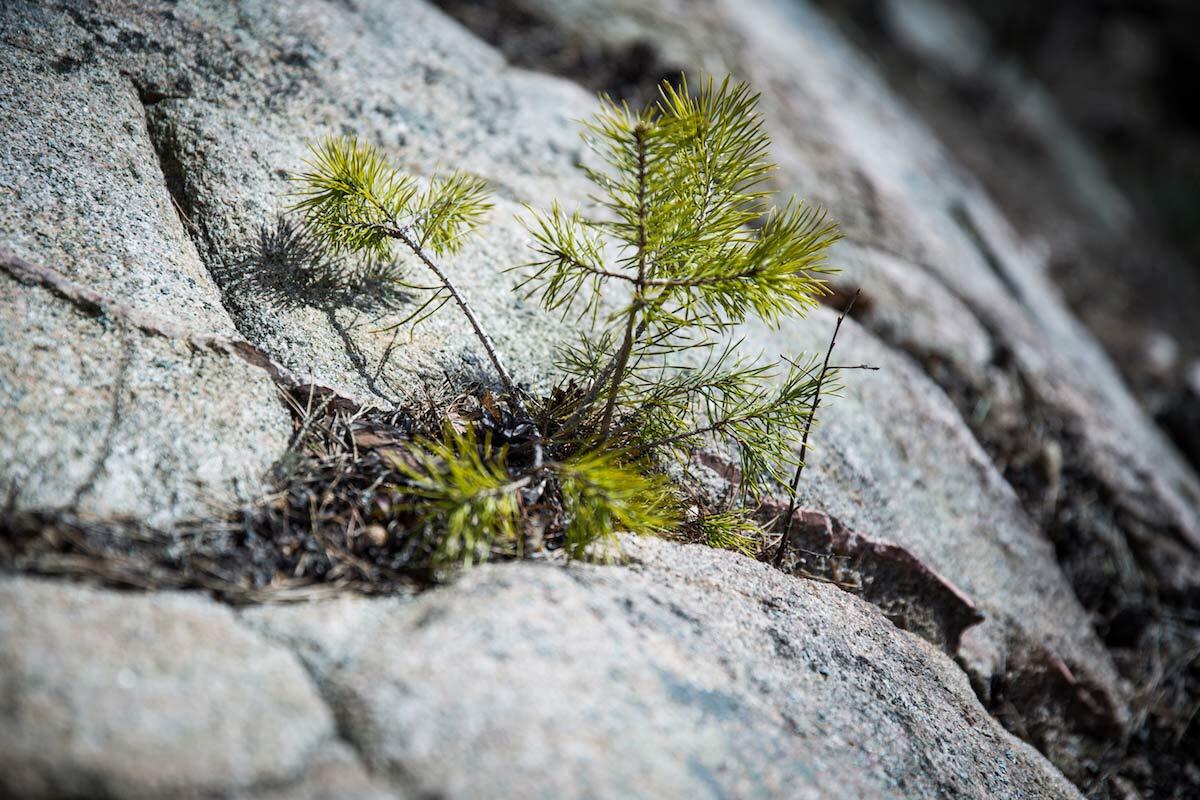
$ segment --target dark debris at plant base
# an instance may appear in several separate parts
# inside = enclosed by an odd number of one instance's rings
[[[0,516],[0,569],[41,574],[69,575],[134,589],[203,589],[233,604],[307,598],[340,592],[383,594],[413,592],[434,584],[447,571],[434,559],[437,533],[421,527],[412,507],[420,501],[404,491],[404,478],[397,465],[409,458],[415,439],[438,437],[447,423],[508,449],[508,467],[515,472],[526,468],[535,424],[515,413],[503,399],[475,388],[446,401],[443,395],[420,408],[390,410],[348,408],[341,404],[288,394],[295,425],[293,446],[275,467],[275,489],[224,518],[188,519],[162,530],[139,520],[95,520],[73,510],[30,512],[8,511]],[[493,559],[553,553],[564,546],[562,502],[544,481],[519,490],[525,541],[516,553],[509,547],[482,554]]]

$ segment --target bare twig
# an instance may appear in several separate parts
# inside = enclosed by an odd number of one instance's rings
[[[820,403],[823,383],[830,369],[830,362],[840,328],[845,318],[849,314],[860,294],[862,289],[857,289],[847,305],[838,317],[824,359],[818,378],[812,408],[805,423],[797,467],[790,485],[790,494],[788,507],[785,515],[784,528],[777,550],[773,559],[773,565],[778,568],[782,563],[791,533],[796,505],[798,487],[806,462],[809,437]],[[864,365],[860,368],[871,368]]]
[[[460,308],[486,352],[502,383],[507,394],[523,417],[530,418],[531,416],[511,375],[501,358],[493,341],[470,305],[447,274],[428,256],[419,242],[412,237],[411,228],[383,228],[388,235],[397,239],[407,246],[437,278],[447,293]],[[533,443],[535,469],[542,466],[544,455],[543,436],[541,430],[535,426],[537,435]]]

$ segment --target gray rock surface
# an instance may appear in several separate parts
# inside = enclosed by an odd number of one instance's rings
[[[707,0],[697,3],[516,0],[504,16],[482,18],[465,3],[440,2],[500,43],[513,58],[589,79],[565,54],[541,55],[524,31],[552,29],[585,52],[579,63],[622,57],[643,66],[646,83],[678,70],[732,72],[760,88],[782,190],[824,203],[848,235],[834,261],[845,270],[836,285],[844,298],[859,285],[865,293],[854,316],[891,348],[912,358],[950,397],[957,409],[945,408],[923,388],[896,404],[908,376],[851,376],[853,387],[879,385],[877,396],[823,432],[823,453],[854,452],[879,419],[901,464],[913,464],[911,484],[882,468],[891,461],[877,446],[853,465],[852,477],[813,502],[853,527],[899,542],[928,560],[956,584],[976,586],[998,621],[1010,616],[1034,627],[1044,625],[1020,609],[1029,597],[999,576],[1029,573],[1011,532],[1050,559],[1051,549],[1033,543],[1040,535],[1050,540],[1074,591],[1103,631],[1116,616],[1163,602],[1189,604],[1200,586],[1200,485],[1195,474],[1135,402],[1101,348],[1066,309],[1045,272],[1045,251],[1017,236],[972,175],[962,169],[921,120],[887,88],[875,68],[810,3],[779,0]],[[1124,693],[1093,636],[1085,633],[1081,667],[1111,700]],[[812,351],[823,348],[822,336],[788,331],[772,350],[791,352],[800,340]],[[1041,668],[1013,666],[1022,648],[983,648],[1011,672],[1037,674]],[[965,422],[987,455],[964,448],[940,454],[938,442],[955,442]],[[950,547],[928,533],[952,517],[965,539]],[[1091,702],[1076,707],[1080,733],[1099,730]],[[993,494],[993,471],[974,472],[964,464],[991,462],[1010,485]],[[982,498],[1003,496],[1010,509],[997,526]],[[1059,569],[1031,580],[1052,595],[1060,595]],[[1041,744],[1066,768],[1078,761],[1049,739]],[[940,418],[949,425],[931,436],[929,422]],[[969,473],[972,491],[951,489]],[[1009,486],[1031,519],[1020,519]],[[1100,181],[1084,164],[1076,178]],[[852,399],[828,412],[835,419],[851,405]],[[871,491],[846,491],[862,478]],[[1173,629],[1169,609],[1156,624]],[[982,551],[1007,552],[999,564]],[[1111,185],[1094,197],[1108,203]],[[968,505],[940,495],[946,489]]]
[[[0,426],[0,460],[17,508],[54,509],[77,508],[91,516],[137,516],[161,525],[184,515],[211,514],[263,491],[265,473],[286,444],[292,424],[267,372],[235,356],[197,347],[185,341],[149,334],[121,319],[98,318],[45,288],[30,286],[0,272],[0,338],[0,412],[7,423]]]
[[[225,797],[247,798],[570,797],[1078,797],[1073,787],[1031,747],[1015,739],[984,711],[955,663],[923,641],[898,630],[871,606],[826,584],[799,581],[757,562],[709,548],[626,539],[627,568],[542,563],[491,565],[414,599],[345,598],[297,605],[261,606],[236,613],[192,593],[133,594],[18,577],[0,579],[0,790],[28,799],[94,795],[116,798]]]
[[[0,481],[21,509],[77,507],[94,516],[131,515],[164,522],[189,514],[201,514],[260,493],[264,472],[282,452],[292,427],[268,373],[240,361],[146,334],[120,320],[87,313],[48,291],[17,283],[10,274],[0,273]],[[6,251],[149,313],[165,317],[186,332],[204,335],[232,335],[235,327],[175,211],[146,128],[144,113],[133,85],[103,60],[83,68],[60,65],[47,54],[32,54],[10,42],[0,48],[0,130],[0,243]],[[14,19],[16,7],[5,5],[4,20]]]
[[[1185,182],[1190,147],[1173,131],[1169,109],[1177,105],[1157,96],[1156,76],[1171,75],[1177,83],[1181,67],[1171,61],[1171,29],[1186,30],[1186,22],[1165,16],[1146,27],[1123,28],[1127,18],[1093,14],[1072,34],[1059,5],[1034,3],[985,9],[952,0],[893,1],[850,5],[820,1],[855,35],[860,47],[870,51],[888,81],[953,152],[985,184],[1016,228],[1047,251],[1048,271],[1068,303],[1106,347],[1144,403],[1154,410],[1186,379],[1186,365],[1199,354],[1200,326],[1191,310],[1200,304],[1200,275],[1186,263],[1187,233],[1164,234],[1162,212],[1163,180]],[[1030,32],[1058,31],[1055,47],[1043,47],[1037,36],[1004,36],[1004,18],[1024,20]],[[1105,131],[1124,130],[1122,145],[1106,146]],[[1114,179],[1139,202],[1133,203],[1114,187]],[[1131,33],[1121,47],[1112,46],[1124,29]],[[1170,142],[1167,154],[1152,141]],[[1136,162],[1148,150],[1159,157]]]
[[[1075,797],[1075,790],[1030,748],[1007,735],[979,706],[963,676],[950,660],[916,637],[898,631],[868,605],[825,584],[796,581],[760,563],[698,546],[627,540],[630,568],[533,564],[490,566],[468,573],[452,587],[409,601],[343,600],[305,607],[249,609],[243,621],[297,650],[339,712],[342,730],[376,772],[391,775],[416,794],[452,797],[922,797]]]
[[[178,797],[248,789],[295,780],[335,739],[334,720],[301,665],[291,653],[240,626],[229,609],[192,594],[132,595],[73,587],[39,580],[5,577],[0,584],[0,780],[0,790],[9,797]]]
[[[607,569],[528,564],[489,567],[415,601],[354,599],[238,612],[186,595],[128,595],[39,580],[4,578],[0,634],[3,781],[32,796],[65,796],[99,784],[113,798],[212,793],[239,797],[510,796],[1074,796],[1074,789],[1039,755],[1004,732],[974,696],[1015,708],[1035,744],[1071,775],[1128,720],[1127,692],[1084,609],[1092,576],[1132,592],[1196,590],[1198,481],[1131,399],[1102,352],[1057,300],[1038,259],[968,175],[829,24],[804,3],[763,0],[520,3],[554,31],[625,53],[650,46],[656,67],[733,71],[761,88],[783,189],[826,204],[849,235],[837,252],[840,291],[862,284],[865,295],[838,348],[840,360],[880,365],[881,373],[850,373],[845,395],[826,407],[802,501],[869,535],[900,545],[958,586],[987,615],[951,660],[846,593],[722,553],[658,542],[630,543],[634,566]],[[526,236],[513,220],[523,204],[582,201],[576,122],[596,107],[580,85],[518,68],[425,2],[74,3],[13,1],[0,10],[0,247],[115,301],[97,308],[0,271],[0,492],[14,485],[16,507],[168,521],[221,508],[257,493],[291,433],[288,415],[262,363],[195,342],[242,337],[288,370],[364,403],[391,404],[440,379],[488,376],[469,329],[447,310],[410,335],[378,332],[413,309],[414,298],[394,295],[315,301],[260,282],[244,258],[258,231],[287,207],[287,171],[301,168],[307,139],[357,132],[423,178],[443,164],[484,175],[499,201],[483,234],[448,264],[519,377],[537,386],[566,327],[513,292]],[[833,317],[826,311],[779,331],[747,327],[748,346],[766,355],[823,350]],[[114,308],[135,307],[164,321],[166,334],[129,321]],[[128,691],[129,670],[151,678]]]
[[[959,654],[976,685],[987,688],[1004,679],[1018,680],[1041,659],[1032,653],[1045,649],[1065,662],[1079,682],[1067,695],[1078,693],[1116,725],[1124,723],[1125,688],[1055,560],[1053,548],[1027,514],[944,394],[907,358],[890,349],[852,320],[846,321],[837,344],[837,363],[876,365],[880,372],[847,373],[847,387],[822,410],[820,432],[800,492],[800,505],[822,509],[854,529],[898,543],[957,586],[985,613],[985,622],[968,632],[968,643]],[[1023,715],[1051,714],[1050,734],[1038,744],[1067,764],[1080,756],[1078,739],[1095,721],[1075,719],[1073,709],[1053,709],[1060,687],[1048,684],[1017,703]],[[802,350],[818,353],[826,344],[835,319],[832,312],[823,309],[810,320],[771,331],[762,326],[749,326],[745,338],[768,354]]]

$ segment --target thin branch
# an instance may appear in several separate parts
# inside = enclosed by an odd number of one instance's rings
[[[732,415],[717,421],[689,431],[662,438],[651,442],[637,445],[632,449],[634,453],[639,454],[651,449],[672,444],[692,438],[719,431],[729,427],[761,416],[760,409],[755,410],[738,415]]]
[[[584,396],[576,403],[576,409],[568,419],[564,422],[559,431],[559,436],[569,436],[575,431],[586,415],[592,409],[592,405],[603,389],[616,367],[618,358],[614,357],[598,374],[592,382]],[[646,320],[642,319],[639,323],[634,335],[635,340],[640,339],[648,326]]]
[[[737,273],[725,275],[715,275],[692,278],[654,278],[645,280],[645,285],[657,287],[676,288],[695,288],[713,286],[747,280],[756,276],[761,272],[761,267],[756,266]]]
[[[560,260],[581,271],[601,277],[618,279],[630,283],[637,284],[637,278],[623,273],[611,271],[582,262],[564,251],[559,250],[551,252],[543,252],[548,256]]]
[[[853,307],[862,290],[857,288],[855,293],[837,319],[817,381],[812,408],[805,423],[797,467],[790,485],[790,494],[788,507],[785,516],[784,530],[777,550],[773,559],[773,564],[776,568],[780,567],[788,544],[793,524],[793,518],[796,506],[798,487],[806,462],[810,432],[820,404],[822,387],[830,366],[830,361],[842,323]]]
[[[388,228],[388,235],[401,241],[433,272],[463,312],[494,366],[503,384],[507,394],[523,417],[530,418],[530,413],[523,400],[520,393],[502,360],[491,338],[484,329],[473,309],[450,279],[427,255],[424,250],[412,237],[409,228]],[[543,436],[540,429],[534,425],[537,436],[533,443],[535,467],[541,467],[544,456]]]
[[[513,379],[498,353],[491,338],[484,329],[473,309],[450,279],[428,256],[423,249],[412,237],[409,229],[386,228],[388,235],[401,241],[420,259],[425,266],[433,272],[463,312],[497,372],[506,390],[519,405],[521,402]]]

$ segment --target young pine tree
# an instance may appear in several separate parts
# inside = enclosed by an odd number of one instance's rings
[[[605,98],[584,133],[599,165],[581,168],[596,190],[593,208],[567,213],[556,203],[527,221],[536,254],[523,280],[548,310],[591,319],[595,328],[560,353],[563,381],[548,399],[524,398],[469,303],[434,259],[455,250],[464,235],[476,227],[489,206],[483,181],[458,173],[431,181],[424,190],[371,147],[352,139],[331,139],[316,147],[296,203],[309,233],[334,252],[362,259],[390,261],[397,245],[409,250],[438,282],[409,322],[455,300],[490,358],[515,413],[535,429],[531,455],[521,455],[485,435],[448,430],[440,440],[420,442],[411,460],[396,468],[417,509],[423,534],[439,537],[444,561],[471,563],[493,552],[523,553],[522,517],[533,487],[560,508],[560,541],[574,557],[620,530],[658,533],[679,525],[688,492],[663,478],[663,467],[686,463],[697,448],[710,444],[730,445],[739,454],[743,501],[784,484],[788,467],[799,467],[792,446],[810,425],[822,382],[829,392],[829,370],[779,357],[787,369],[744,359],[732,330],[752,315],[772,324],[807,312],[824,291],[825,254],[839,235],[821,212],[793,201],[768,211],[769,143],[750,88],[728,80],[705,83],[698,93],[664,83],[658,101],[639,112]],[[748,552],[758,547],[746,514],[735,508],[692,513],[686,521],[711,543]]]
[[[601,166],[583,168],[595,188],[596,214],[566,213],[555,203],[546,214],[533,212],[529,226],[538,255],[526,280],[548,309],[591,316],[600,328],[564,352],[561,367],[582,388],[563,403],[566,423],[557,434],[591,447],[662,458],[668,453],[683,458],[709,440],[732,444],[740,456],[743,491],[764,492],[783,479],[798,433],[810,422],[819,381],[815,362],[789,365],[781,376],[773,366],[744,360],[730,330],[752,315],[772,323],[807,312],[824,292],[825,254],[840,236],[821,211],[790,201],[763,214],[771,194],[764,188],[774,168],[767,160],[769,140],[756,109],[758,98],[748,87],[725,80],[718,86],[710,80],[693,96],[685,83],[662,85],[660,101],[638,112],[603,98],[601,112],[587,125],[586,138]],[[600,312],[609,287],[624,289],[623,301],[614,311]],[[690,355],[691,366],[677,366]]]

